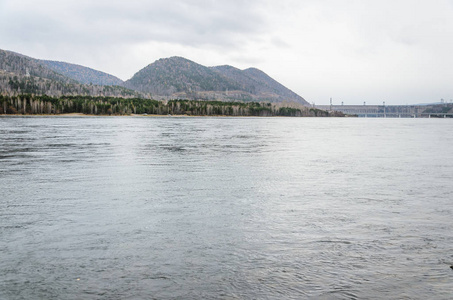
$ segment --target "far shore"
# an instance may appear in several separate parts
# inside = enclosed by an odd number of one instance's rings
[[[284,116],[242,116],[220,115],[190,115],[186,114],[180,115],[169,115],[147,114],[139,114],[117,115],[97,115],[93,114],[73,113],[64,113],[62,114],[0,114],[0,117],[154,117],[158,118],[167,117],[217,117],[240,118],[264,118],[268,117],[275,118],[314,118],[311,116],[304,117]]]
[[[61,114],[0,114],[0,117],[171,117],[183,117],[188,116],[186,117],[191,117],[194,115],[165,115],[149,114],[143,115],[139,114],[117,115],[97,115],[93,114],[73,113],[63,113]]]

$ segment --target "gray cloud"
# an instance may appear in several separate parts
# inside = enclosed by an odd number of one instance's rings
[[[206,65],[230,64],[239,68],[258,67],[311,102],[326,103],[330,97],[341,98],[346,103],[381,102],[384,97],[387,103],[416,102],[453,98],[453,88],[450,84],[453,46],[453,0],[424,1],[400,0],[365,1],[317,0],[236,0],[230,1],[208,0],[147,1],[87,0],[0,0],[0,48],[39,58],[62,60],[92,67],[126,79],[138,70],[157,59],[174,55],[183,56]]]
[[[47,1],[45,9],[41,9],[42,2],[26,1],[15,1],[7,0],[9,6],[14,10],[14,14],[8,13],[8,9],[2,12],[2,23],[12,25],[3,27],[1,33],[3,38],[10,41],[19,42],[25,39],[30,43],[39,43],[46,42],[50,44],[65,43],[87,43],[89,48],[90,43],[117,44],[119,40],[124,43],[154,41],[160,41],[193,46],[232,46],[239,47],[245,36],[252,34],[262,34],[265,30],[265,21],[260,15],[253,13],[257,2],[249,1],[170,1],[105,1]]]

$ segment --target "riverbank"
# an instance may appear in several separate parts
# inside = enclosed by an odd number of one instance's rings
[[[45,96],[24,95],[12,96],[0,96],[0,114],[17,115],[63,115],[72,114],[72,116],[89,115],[100,115],[104,116],[117,115],[165,116],[171,115],[192,116],[244,116],[263,117],[278,116],[301,117],[344,117],[343,113],[326,111],[315,108],[308,107],[295,103],[245,102],[230,102],[199,100],[177,100],[161,101],[147,99],[77,96],[64,96],[57,98]]]
[[[22,117],[33,118],[45,117],[54,118],[52,117],[58,118],[63,117],[71,118],[81,117],[79,118],[96,117],[101,117],[105,118],[116,117],[123,117],[146,118],[187,118],[204,117],[235,118],[258,118],[262,117],[275,118],[284,118],[288,116],[242,116],[220,115],[190,115],[186,114],[176,115],[168,115],[146,114],[108,115],[82,114],[84,113],[68,113],[66,114],[0,114],[0,118],[18,118]],[[346,115],[345,117],[350,117]],[[307,117],[310,118],[310,116]]]
[[[120,115],[97,115],[93,114],[75,113],[63,113],[61,114],[1,114],[0,117],[170,117],[167,115],[140,115],[136,114]]]

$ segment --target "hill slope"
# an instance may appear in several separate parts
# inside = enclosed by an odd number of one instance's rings
[[[48,67],[39,60],[24,55],[9,51],[4,50],[0,50],[0,93],[10,95],[26,93],[41,95],[45,94],[51,96],[74,95],[99,96],[132,97],[144,97],[141,93],[129,90],[123,87],[115,86],[109,86],[89,85],[81,83],[74,79],[59,73]]]
[[[33,76],[60,82],[63,83],[76,83],[76,81],[71,79],[48,68],[42,65],[36,60],[32,58],[13,52],[4,50],[0,50],[0,69],[7,73],[13,73],[18,76]]]
[[[253,68],[242,70],[229,66],[207,67],[181,57],[172,57],[158,60],[139,71],[132,78],[125,82],[112,75],[89,68],[69,63],[46,60],[40,60],[9,51],[0,50],[0,92],[6,94],[30,93],[37,94],[46,94],[51,96],[72,95],[106,96],[123,97],[139,97],[161,99],[189,99],[231,101],[243,100],[241,101],[292,102],[309,105],[304,99],[282,85],[260,70]]]
[[[172,57],[170,58],[160,59],[144,68],[138,72],[130,79],[126,82],[126,86],[143,92],[149,92],[156,95],[165,96],[170,96],[179,93],[187,93],[205,91],[222,91],[240,88],[220,74],[206,67],[181,57]]]
[[[142,92],[151,93],[153,97],[172,98],[204,99],[209,100],[230,100],[261,101],[280,102],[284,101],[302,103],[300,104],[309,105],[304,99],[288,89],[258,69],[254,69],[240,70],[230,66],[206,67],[181,57],[173,57],[158,60],[139,71],[132,78],[125,82],[125,86]]]
[[[120,86],[124,83],[122,80],[112,75],[99,71],[86,67],[74,64],[64,62],[45,60],[39,60],[39,63],[54,71],[67,77],[75,80],[83,84],[106,85],[116,85]]]
[[[303,98],[276,81],[261,70],[254,68],[250,68],[243,71],[230,66],[219,66],[217,67],[212,67],[212,69],[233,81],[240,83],[242,86],[243,90],[255,95],[265,100],[268,99],[272,102],[290,101],[309,105]]]

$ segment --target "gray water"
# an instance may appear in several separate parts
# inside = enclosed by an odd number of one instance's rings
[[[60,118],[4,118],[0,119],[0,299],[365,299],[452,299],[453,293],[453,220],[453,121],[434,119],[238,118],[140,118],[136,117]]]

